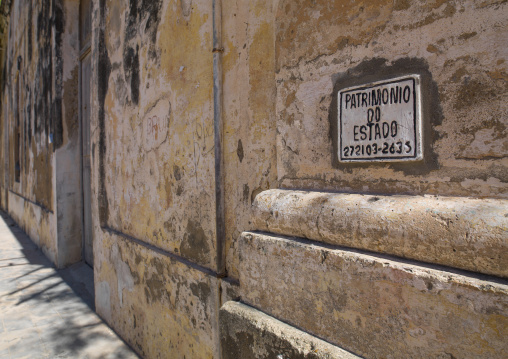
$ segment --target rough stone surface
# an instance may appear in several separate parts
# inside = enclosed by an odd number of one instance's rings
[[[92,207],[101,215],[100,224],[184,257],[194,262],[215,269],[215,207],[213,203],[215,196],[214,150],[211,34],[212,30],[212,8],[207,0],[194,0],[191,7],[179,0],[165,1],[106,1],[97,2],[93,29],[100,29],[100,34],[93,36],[92,52],[101,54],[98,59],[101,82],[91,84],[94,95],[94,115],[103,116],[96,122],[92,121],[92,156],[97,159],[93,164],[94,171],[100,175],[94,181],[95,193],[100,193],[100,201]]]
[[[53,263],[57,263],[57,254],[56,217],[54,213],[46,211],[42,207],[30,202],[24,200],[19,196],[9,190],[8,197],[10,215],[29,236],[33,241]]]
[[[220,295],[221,293],[221,304],[223,304],[229,301],[235,301],[239,300],[240,296],[240,287],[239,282],[228,280],[221,280]]]
[[[277,95],[276,111],[277,125],[277,161],[278,183],[280,187],[376,194],[435,194],[439,195],[506,198],[508,144],[506,140],[508,84],[505,40],[508,36],[508,3],[504,1],[408,1],[280,0],[277,7],[275,52]],[[333,156],[336,152],[337,92],[340,88],[410,73],[420,74],[423,79],[424,160],[416,163],[392,164],[381,163],[359,164],[338,164]]]
[[[67,1],[15,0],[1,6],[9,8],[9,35],[5,43],[4,73],[2,86],[3,134],[1,140],[3,149],[7,151],[3,157],[5,165],[2,172],[3,189],[6,194],[3,208],[9,212],[57,267],[64,267],[81,260],[81,174],[80,160],[81,150],[79,132],[78,103],[78,71],[79,65],[78,22],[72,20],[78,13],[78,1]]]
[[[256,195],[262,191],[277,186],[276,135],[275,102],[276,98],[275,68],[275,25],[276,1],[268,0],[234,1],[224,2],[222,11],[223,15],[223,39],[224,53],[223,58],[224,96],[223,100],[224,112],[224,152],[226,207],[226,249],[228,275],[238,280],[238,237],[242,231],[250,229],[251,205]]]
[[[252,359],[256,358],[263,359],[279,359],[283,358],[292,359],[353,359],[358,357],[326,342],[297,329],[242,303],[230,301],[224,304],[220,311],[220,330],[222,353],[223,359]]]
[[[173,357],[183,356],[196,359],[217,357],[217,335],[215,317],[218,313],[218,287],[217,280],[211,276],[143,246],[113,234],[104,234],[100,246],[95,247],[95,261],[96,309],[98,314],[105,319],[136,352],[144,358]]]
[[[301,237],[327,243],[394,255],[508,278],[508,201],[504,200],[425,196],[379,196],[352,194],[339,194],[283,190],[269,190],[259,194],[254,201],[253,227],[258,230],[291,236]]]
[[[218,357],[218,313],[223,302],[241,297],[264,299],[262,292],[243,292],[238,280],[254,274],[240,249],[242,232],[255,229],[310,238],[330,244],[353,247],[506,277],[506,223],[502,208],[508,177],[506,130],[507,106],[507,2],[503,0],[408,1],[404,0],[358,1],[332,0],[237,0],[217,2],[206,0],[92,0],[90,51],[91,100],[91,191],[97,308],[113,327],[144,356]],[[79,4],[78,0],[2,0],[0,8],[9,18],[2,74],[0,156],[0,202],[52,261],[61,267],[79,258],[81,242],[79,134]],[[341,164],[337,162],[337,93],[341,88],[408,74],[419,74],[422,80],[424,160],[411,163]],[[303,194],[288,198],[255,197],[270,188],[301,189],[378,196],[375,203],[360,195]],[[220,64],[222,128],[213,128],[219,106],[214,101],[213,60]],[[309,277],[302,285],[307,293],[334,293],[336,282],[319,283]],[[16,182],[17,113],[21,122],[20,182]],[[457,339],[436,336],[437,348],[451,347]],[[217,49],[213,42],[214,18],[222,31]],[[287,303],[276,297],[266,305],[283,311]],[[440,331],[444,324],[429,319],[428,334]],[[364,342],[393,335],[374,325],[379,330]],[[402,343],[412,340],[411,331],[393,334]],[[349,271],[336,270],[327,275],[348,279]],[[223,137],[222,153],[216,153],[215,140]],[[363,210],[346,210],[350,200]],[[224,214],[216,198],[225,195]],[[377,356],[391,356],[383,345]],[[311,320],[301,330],[317,329]],[[288,300],[301,300],[305,296],[295,293]],[[455,198],[429,199],[428,194]],[[224,179],[215,169],[222,163]],[[334,317],[318,314],[315,321]],[[15,89],[20,88],[18,107]],[[225,255],[226,269],[220,265]],[[404,194],[411,197],[385,197]],[[484,337],[494,336],[486,329]]]
[[[307,331],[358,355],[373,358],[502,358],[508,349],[506,339],[508,324],[508,284],[505,280],[493,281],[491,277],[478,278],[381,257],[330,248],[314,243],[298,240],[246,232],[242,234],[241,253],[241,292],[243,301],[283,321]]]

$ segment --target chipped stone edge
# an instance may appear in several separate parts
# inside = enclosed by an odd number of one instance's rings
[[[287,324],[252,307],[242,303],[233,301],[228,301],[220,308],[221,325],[221,340],[226,336],[233,337],[238,333],[247,331],[259,336],[258,340],[262,342],[266,342],[270,339],[274,339],[278,342],[277,349],[281,351],[279,358],[286,358],[283,347],[286,347],[299,353],[305,358],[342,359],[358,359],[359,357],[316,337],[309,334]],[[255,357],[263,358],[253,353]]]

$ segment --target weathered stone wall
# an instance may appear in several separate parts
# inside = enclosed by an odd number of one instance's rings
[[[332,279],[363,271],[363,267],[339,270],[340,265],[326,267],[332,277],[321,281],[304,280],[300,289],[287,286],[285,300],[273,301],[265,295],[283,296],[277,290],[277,275],[291,285],[309,264],[318,271],[324,270],[307,255],[307,249],[275,236],[269,238],[278,249],[264,259],[268,246],[250,246],[241,231],[259,230],[320,240],[324,257],[337,245],[391,255],[391,268],[357,275],[357,279],[368,282],[393,275],[388,290],[405,290],[420,301],[452,308],[439,295],[429,294],[398,279],[401,257],[420,261],[414,268],[427,268],[428,263],[486,273],[505,277],[506,220],[503,214],[506,167],[503,145],[503,97],[506,93],[502,76],[505,56],[501,49],[489,55],[486,44],[500,42],[503,3],[443,2],[324,2],[244,1],[229,2],[222,9],[222,48],[213,49],[213,9],[211,1],[100,1],[94,2],[93,21],[92,148],[97,310],[142,356],[155,357],[160,354],[208,357],[235,352],[235,348],[221,348],[217,330],[220,306],[226,301],[240,299],[316,335],[362,355],[380,357],[388,352],[381,341],[368,350],[333,332],[351,318],[318,305],[334,305],[337,292]],[[341,86],[408,73],[421,74],[423,86],[424,160],[418,163],[341,165],[335,159],[336,90]],[[385,310],[368,314],[384,317],[399,304],[414,320],[408,325],[387,321],[386,333],[417,334],[424,330],[441,339],[451,333],[439,320],[422,329],[414,316],[430,314],[395,296],[388,295]],[[213,82],[213,53],[222,53],[223,158],[215,159],[214,101]],[[480,309],[456,314],[476,320],[483,329],[492,318],[494,330],[505,317],[505,290],[502,286],[492,299],[489,291],[470,296],[474,307],[478,299],[495,301],[498,317],[483,317]],[[276,187],[376,194],[407,194],[405,199],[376,198],[371,202],[332,195],[290,192],[273,197],[265,190]],[[216,212],[217,161],[224,161],[225,238],[219,238],[216,220],[223,215]],[[441,354],[453,347],[453,340],[445,341],[432,353],[412,344],[401,349],[400,356]],[[218,247],[225,240],[227,278],[218,280]],[[478,99],[469,88],[480,80],[497,91]],[[475,281],[460,271],[459,286],[450,285],[450,295],[462,295],[463,283]],[[355,325],[348,327],[350,335],[371,340],[376,335]],[[323,331],[310,322],[314,314],[326,321]],[[442,201],[416,196],[429,194],[456,196]],[[489,355],[503,344],[493,335],[495,342],[481,355]],[[293,317],[284,306],[291,304],[293,313],[301,311],[306,318]],[[422,271],[433,280],[440,281],[442,273]],[[463,199],[459,196],[492,197],[490,201]],[[418,212],[412,229],[408,206]],[[474,210],[479,210],[482,226],[476,226]],[[473,17],[477,22],[473,30],[457,24],[472,23]],[[334,211],[347,218],[334,223]],[[306,291],[313,294],[315,302],[302,295]],[[360,208],[349,211],[346,202]],[[303,268],[289,267],[296,260]],[[332,299],[319,298],[326,292]],[[355,257],[347,251],[340,256]]]
[[[10,27],[11,34],[7,56],[6,72],[8,77],[9,90],[5,93],[8,97],[9,113],[12,117],[9,128],[9,145],[10,149],[9,168],[9,187],[15,192],[43,206],[50,211],[54,211],[53,174],[55,128],[61,120],[61,109],[58,103],[61,99],[55,73],[61,72],[59,59],[52,59],[61,44],[54,44],[51,37],[56,31],[62,32],[51,20],[54,9],[51,3],[43,2],[14,1],[12,5]],[[18,180],[15,174],[17,165],[20,173]],[[17,126],[19,129],[19,140],[17,139],[18,133],[14,133]],[[59,20],[64,21],[60,13]],[[19,150],[15,147],[19,141]],[[14,156],[19,151],[19,158]],[[18,24],[26,24],[19,28]]]
[[[506,348],[508,246],[506,132],[508,80],[506,73],[507,3],[503,1],[446,1],[240,0],[227,2],[199,0],[95,0],[92,7],[91,72],[91,116],[92,214],[97,312],[143,357],[181,357],[192,358],[301,356],[312,358],[364,356],[368,358],[446,357],[499,357]],[[1,202],[56,264],[64,265],[80,259],[82,222],[79,105],[79,0],[13,0],[2,93],[3,159],[9,166],[1,182],[9,195]],[[339,163],[337,157],[337,91],[342,88],[408,74],[419,74],[422,86],[423,160],[404,163]],[[22,82],[22,155],[19,184],[16,180],[14,76]],[[225,303],[239,299],[248,305]]]
[[[53,27],[49,20],[51,16],[51,5],[47,2],[13,1],[10,9],[9,38],[5,55],[3,107],[6,124],[4,128],[7,137],[7,157],[8,169],[7,182],[3,185],[8,188],[9,213],[30,234],[32,239],[39,245],[52,260],[56,260],[56,235],[55,231],[53,171],[54,163],[53,143],[49,140],[53,133],[52,115],[56,106],[55,99],[52,53],[53,47],[51,36]],[[38,224],[42,218],[42,227]]]
[[[93,69],[99,81],[92,83],[93,102],[92,135],[93,198],[95,270],[97,311],[143,356],[149,357],[185,355],[190,358],[209,358],[218,356],[216,317],[219,305],[218,281],[215,277],[216,250],[215,191],[212,68],[212,8],[209,1],[104,1],[94,2],[92,43]]]
[[[256,230],[270,233],[244,232],[239,240],[239,298],[249,305],[356,354],[369,358],[500,357],[507,349],[504,339],[508,314],[506,246],[508,242],[508,222],[506,213],[507,151],[506,131],[507,107],[506,49],[501,39],[507,38],[506,1],[340,1],[278,1],[275,22],[275,62],[277,157],[277,186],[282,189],[264,191],[255,198],[249,226]],[[402,163],[343,163],[338,161],[338,90],[348,87],[417,73],[422,80],[423,161]],[[256,343],[257,337],[247,327],[234,331],[235,337]],[[245,344],[233,340],[234,350],[243,350]],[[248,355],[262,357],[257,348]],[[264,329],[260,328],[256,333],[260,338]]]
[[[67,21],[75,15],[77,1],[58,1],[14,0],[10,5],[9,34],[5,49],[3,79],[2,105],[4,150],[3,158],[7,166],[7,173],[2,176],[2,189],[8,193],[2,204],[31,237],[58,266],[64,266],[79,260],[81,255],[81,237],[80,207],[81,203],[79,158],[80,154],[77,80],[78,73],[77,22]]]
[[[302,359],[355,359],[359,357],[320,339],[312,336],[242,303],[230,301],[223,305],[220,312],[220,326],[222,353],[224,359],[252,359],[256,358],[277,359],[283,358]]]
[[[2,94],[5,92],[6,86],[6,81],[3,80],[6,76],[6,50],[8,45],[9,35],[9,25],[11,4],[11,0],[5,0],[0,3],[0,87]],[[1,113],[0,111],[0,127],[2,135],[0,137],[0,157],[2,160],[2,164],[0,167],[0,205],[3,209],[7,209],[7,203],[8,191],[6,186],[4,185],[8,171],[8,161],[6,156],[7,150],[7,134],[5,129],[7,129],[6,120],[7,116],[5,112],[7,106],[3,105],[4,99],[3,95],[0,98]]]
[[[100,4],[104,42],[97,45],[102,54],[98,65],[107,69],[104,80],[107,90],[100,94],[98,108],[104,112],[103,127],[97,134],[102,137],[97,140],[95,158],[103,156],[98,186],[103,192],[100,224],[186,258],[207,267],[212,267],[215,262],[215,232],[214,177],[212,94],[212,64],[210,60],[211,8],[207,2],[192,2],[192,8],[184,2],[107,1]]]
[[[218,333],[216,328],[217,324],[215,317],[219,298],[217,279],[208,273],[199,270],[157,251],[135,242],[119,239],[118,235],[104,234],[101,238],[100,247],[95,249],[95,271],[96,309],[99,315],[103,318],[144,358],[172,357],[184,356],[191,358],[210,358],[218,356],[217,347]]]
[[[432,268],[419,263],[415,264],[372,254],[359,253],[345,249],[329,248],[310,242],[281,237],[250,233],[245,233],[242,238],[241,252],[242,262],[240,281],[242,288],[242,299],[269,314],[363,357],[375,358],[501,358],[507,349],[505,338],[508,324],[508,286],[505,281],[500,283],[484,278]]]
[[[238,279],[238,244],[237,239],[242,231],[250,228],[251,212],[251,205],[256,195],[264,190],[277,187],[275,108],[275,46],[275,10],[276,2],[264,0],[255,1],[234,1],[223,5],[223,21],[224,55],[223,59],[224,81],[224,102],[225,142],[224,159],[225,163],[226,219],[226,240],[227,268],[229,276]]]
[[[81,259],[82,240],[82,201],[83,195],[81,169],[81,127],[79,115],[79,53],[80,49],[79,40],[79,22],[75,20],[79,17],[79,0],[63,0],[61,4],[63,20],[60,50],[56,54],[57,58],[61,57],[61,80],[59,84],[61,93],[61,125],[55,125],[55,170],[56,204],[58,243],[58,266],[62,267],[76,262]]]
[[[280,1],[276,21],[277,147],[279,186],[286,188],[303,188],[365,193],[422,194],[506,198],[507,166],[506,154],[508,150],[506,140],[507,97],[506,46],[501,45],[507,37],[506,2],[502,1],[323,1]],[[413,73],[420,74],[424,80],[424,160],[419,163],[387,164],[338,164],[335,158],[336,148],[337,88],[356,82],[365,83],[385,77]]]
[[[506,213],[508,201],[504,200],[422,196],[379,196],[279,190],[269,190],[258,195],[253,205],[255,209],[252,220],[254,228],[261,231],[306,238],[332,245],[349,247],[458,268],[466,270],[508,278],[508,240]]]

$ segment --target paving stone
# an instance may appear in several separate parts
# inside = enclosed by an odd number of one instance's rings
[[[10,332],[15,331],[22,329],[27,329],[35,327],[33,323],[30,318],[30,317],[23,313],[15,312],[10,314],[4,318],[4,327],[6,332]]]
[[[138,357],[102,320],[93,310],[94,305],[93,270],[82,263],[63,270],[56,270],[38,249],[18,227],[8,225],[11,221],[4,213],[0,213],[0,358],[18,359],[23,358],[132,358]]]

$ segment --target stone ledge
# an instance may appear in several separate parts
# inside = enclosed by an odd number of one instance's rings
[[[254,202],[253,229],[290,236],[302,237],[326,243],[393,255],[425,262],[432,263],[508,278],[508,200],[503,200],[424,196],[381,196],[311,192],[273,189],[258,194]]]
[[[471,276],[433,269],[395,260],[343,250],[326,248],[318,243],[275,236],[244,232],[240,239],[240,277],[242,301],[261,309],[267,313],[356,354],[370,358],[500,358],[502,353],[508,351],[507,333],[508,323],[508,281],[499,278],[479,279]]]
[[[237,302],[230,301],[225,303],[220,310],[219,318],[220,322],[220,335],[223,359],[248,359],[252,358],[295,359],[357,359],[358,357],[309,334],[301,331],[247,305]]]

